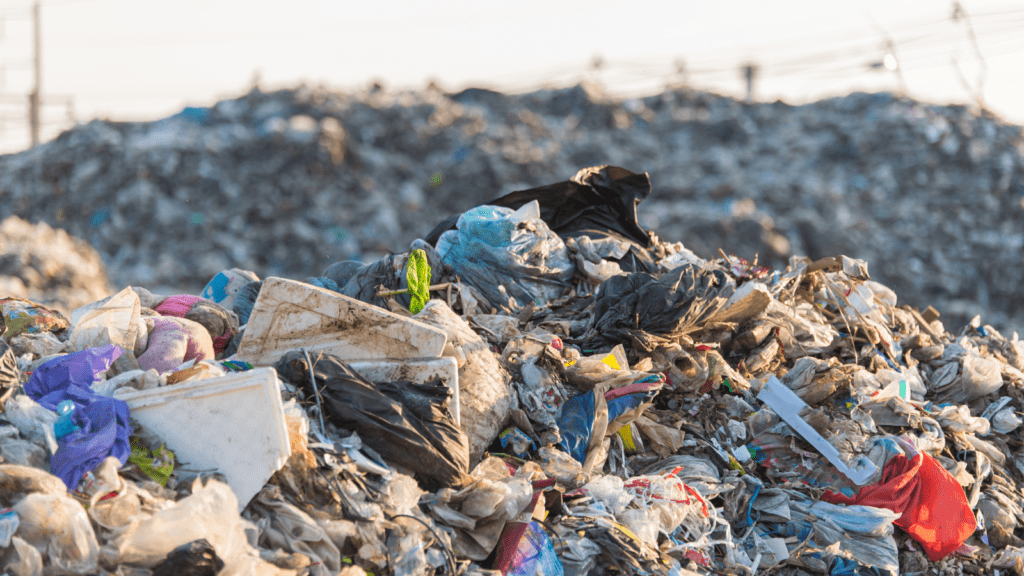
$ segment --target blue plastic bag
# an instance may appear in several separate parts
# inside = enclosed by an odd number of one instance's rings
[[[61,401],[70,400],[75,406],[71,421],[80,428],[64,437],[58,444],[58,450],[51,458],[51,473],[62,479],[70,491],[75,490],[84,475],[95,468],[108,456],[115,456],[123,466],[131,452],[129,437],[132,431],[129,421],[129,408],[124,401],[96,395],[90,386],[124,351],[119,347],[112,344],[103,347],[88,349],[50,360],[39,366],[25,385],[27,395],[44,407],[56,412]]]
[[[534,200],[516,211],[502,207],[481,205],[464,213],[458,220],[457,229],[443,233],[437,243],[436,248],[444,263],[450,266],[459,278],[473,286],[495,307],[508,306],[510,296],[521,305],[536,301],[546,302],[557,298],[567,289],[575,274],[575,266],[562,239],[548,228],[547,224],[539,218],[539,206]]]
[[[600,433],[602,440],[605,435],[613,434],[638,418],[665,384],[664,374],[653,374],[643,378],[632,384],[605,392],[599,402],[594,390],[573,397],[566,401],[557,422],[562,439],[560,447],[583,465],[585,461],[594,435]],[[595,422],[600,411],[607,411],[607,418],[603,419],[608,425],[603,429],[595,429]]]

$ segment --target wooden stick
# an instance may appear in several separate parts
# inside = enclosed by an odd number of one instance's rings
[[[407,293],[409,289],[402,289],[404,290],[390,291],[381,291],[375,294],[376,297],[388,297]],[[444,290],[451,287],[451,283],[441,283],[443,284],[432,285],[428,287],[428,291],[439,291]]]

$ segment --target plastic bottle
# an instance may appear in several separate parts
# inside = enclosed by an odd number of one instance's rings
[[[54,424],[54,431],[55,435],[58,440],[62,439],[75,431],[81,428],[72,421],[72,416],[76,408],[74,404],[71,400],[64,400],[58,406],[58,418]]]

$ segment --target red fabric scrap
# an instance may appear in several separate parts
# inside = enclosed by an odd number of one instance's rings
[[[906,531],[913,539],[919,542],[931,561],[938,561],[958,549],[975,530],[976,520],[963,490],[955,478],[933,458],[922,452],[910,460],[904,455],[895,455],[884,468],[882,480],[877,483],[863,488],[852,498],[826,490],[821,499],[834,504],[855,505],[864,505],[888,509],[903,515],[893,523]]]

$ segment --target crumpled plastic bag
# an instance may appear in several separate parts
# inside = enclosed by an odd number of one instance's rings
[[[486,341],[476,334],[471,327],[442,300],[435,299],[429,301],[421,312],[415,315],[414,319],[444,331],[448,338],[441,356],[456,358],[458,365],[460,413],[460,426],[467,439],[471,466],[481,458],[484,452],[508,421],[510,411],[516,407],[515,391],[509,386],[510,376],[497,357],[490,349]]]
[[[39,550],[24,540],[16,536],[12,538],[11,545],[5,550],[0,550],[0,570],[12,576],[43,576],[43,560]]]
[[[459,278],[478,289],[493,307],[516,309],[510,302],[511,297],[519,306],[535,302],[544,303],[558,298],[567,288],[575,273],[575,267],[562,240],[540,217],[539,203],[532,201],[515,211],[508,208],[484,205],[471,209],[460,216],[455,230],[443,233],[437,242],[436,248],[444,263],[449,266]]]
[[[956,406],[943,406],[936,412],[932,412],[931,415],[942,427],[946,433],[962,433],[986,435],[990,430],[991,424],[989,420],[979,417],[973,417],[968,406],[964,405]]]
[[[93,392],[91,385],[123,352],[118,346],[111,344],[103,347],[87,349],[47,361],[38,367],[24,387],[26,394],[45,408],[55,411],[62,401],[70,400],[76,405],[71,421],[80,428],[72,432],[59,441],[57,450],[51,459],[51,471],[65,482],[69,489],[74,490],[83,476],[95,468],[108,456],[114,456],[123,466],[130,453],[129,437],[131,433],[128,405],[123,401],[100,396]]]
[[[624,482],[624,490],[632,496],[634,505],[644,512],[647,520],[653,522],[656,528],[652,539],[649,535],[647,543],[656,546],[658,531],[669,535],[685,523],[688,534],[693,535],[707,533],[711,523],[709,503],[694,489],[683,482],[676,476],[669,474],[655,476],[634,476]],[[620,515],[619,519],[640,525],[639,518]]]
[[[249,282],[258,282],[259,278],[253,272],[236,268],[217,273],[201,291],[201,297],[218,304],[228,310],[232,310],[235,298],[241,288]]]
[[[51,568],[50,573],[63,574],[80,574],[89,573],[96,569],[99,555],[99,548],[95,533],[84,508],[77,501],[66,495],[32,493],[19,502],[13,508],[20,520],[18,535],[39,550]]]
[[[892,522],[900,518],[900,514],[884,508],[857,505],[843,506],[830,503],[822,500],[813,503],[810,507],[810,511],[819,518],[828,518],[845,530],[867,536],[880,537],[891,533]]]
[[[722,480],[719,470],[710,461],[689,455],[674,455],[658,461],[638,470],[638,475],[657,476],[672,473],[707,499],[713,498],[736,487],[736,479],[732,479],[732,483]]]
[[[551,540],[537,521],[530,521],[529,523],[519,522],[510,523],[498,544],[494,568],[500,571],[507,576],[564,576],[564,570],[561,562],[555,551]]]
[[[2,390],[6,388],[16,388],[20,383],[20,372],[18,369],[17,360],[13,351],[9,345],[4,341],[0,339],[0,395],[3,394]]]
[[[613,475],[602,475],[590,480],[584,487],[589,494],[604,505],[609,513],[616,515],[624,511],[633,500],[633,496],[624,490],[624,479]]]
[[[164,560],[153,568],[152,576],[215,576],[224,568],[224,563],[217,555],[211,544],[206,539],[200,539],[178,547],[170,552]]]
[[[606,383],[588,392],[574,396],[563,405],[562,413],[557,422],[562,438],[560,447],[583,465],[584,473],[589,474],[600,466],[601,446],[607,436],[617,433],[619,429],[636,420],[651,403],[664,384],[665,378],[662,374],[642,375],[632,384],[609,390]]]
[[[34,468],[21,465],[9,464],[0,464],[0,484],[4,489],[0,494],[0,508],[11,507],[28,495],[36,493],[55,495],[66,495],[67,487],[60,479],[44,471]]]
[[[418,385],[406,382],[371,383],[335,356],[320,352],[310,354],[312,369],[324,407],[324,416],[340,428],[357,432],[365,444],[375,450],[388,462],[414,471],[416,478],[426,490],[436,490],[441,487],[462,485],[469,468],[469,457],[466,438],[447,408],[451,391],[439,381],[432,384]],[[303,389],[310,399],[316,396],[310,381],[310,372],[303,351],[292,351],[282,356],[275,366],[280,378]]]
[[[58,450],[58,445],[54,430],[54,424],[58,417],[56,412],[43,407],[27,395],[20,395],[8,399],[4,405],[4,417],[15,426],[24,437],[39,446],[47,449],[52,454]]]
[[[1008,434],[1023,424],[1024,420],[1017,416],[1013,408],[1003,408],[991,417],[991,429],[1002,434]]]
[[[622,270],[629,272],[657,272],[657,266],[649,249],[653,246],[652,235],[640,225],[637,215],[637,206],[651,194],[652,188],[647,173],[634,173],[618,166],[604,165],[581,169],[569,180],[526,190],[516,191],[485,203],[490,206],[498,206],[516,210],[531,202],[538,202],[540,218],[556,233],[565,240],[587,238],[597,243],[606,242],[628,246],[626,252],[620,255],[606,252],[601,255]],[[427,236],[427,242],[436,243],[442,234],[455,228],[459,214],[440,222]]]
[[[484,477],[479,478],[460,490],[443,489],[437,493],[430,505],[432,516],[449,525],[457,527],[454,543],[457,554],[479,561],[486,558],[498,542],[506,522],[513,520],[531,504],[534,493],[532,486],[524,477],[512,476],[496,480]]]
[[[574,259],[579,274],[592,284],[598,285],[612,277],[625,274],[617,261],[604,259],[608,256],[616,260],[622,258],[629,250],[629,242],[610,239],[601,240],[596,243],[588,237],[583,236],[579,238],[569,238],[565,241]]]
[[[875,526],[869,534],[847,529],[839,525],[831,515],[812,513],[810,501],[802,500],[795,500],[790,503],[794,518],[792,522],[768,525],[772,530],[769,534],[774,537],[795,538],[798,542],[787,546],[793,550],[801,542],[806,541],[814,545],[805,548],[809,553],[816,548],[821,557],[820,571],[836,574],[841,572],[830,571],[829,566],[836,564],[849,566],[857,564],[871,568],[878,568],[894,574],[899,573],[899,565],[898,550],[890,528],[886,528],[884,521],[866,523],[860,527]],[[801,560],[810,561],[814,560],[813,556],[802,554]],[[817,519],[812,520],[806,519],[813,514]]]
[[[262,530],[260,541],[261,547],[304,554],[311,559],[312,575],[334,576],[341,568],[341,555],[338,548],[314,519],[297,507],[285,501],[276,486],[266,486],[250,505],[261,516]]]
[[[141,331],[145,330],[145,324],[141,324],[141,306],[138,294],[131,287],[127,287],[120,292],[100,301],[79,308],[71,312],[71,331],[68,341],[68,350],[79,351],[111,344],[117,345],[124,350],[131,351],[135,349],[136,341]]]
[[[594,305],[594,312],[585,347],[595,348],[629,342],[635,349],[650,352],[663,344],[700,329],[707,320],[724,306],[735,289],[735,282],[721,270],[689,264],[678,267],[658,278],[644,272],[612,277],[599,287]]]
[[[33,442],[21,439],[18,429],[13,426],[0,426],[0,461],[10,464],[16,464],[34,467],[43,470],[49,470],[49,453],[41,446]]]
[[[206,539],[226,565],[220,576],[252,574],[265,575],[279,574],[278,569],[260,559],[255,549],[249,545],[245,531],[246,524],[238,513],[237,499],[228,485],[212,479],[203,486],[196,480],[191,495],[139,522],[132,524],[110,543],[116,549],[117,563],[153,567],[163,561],[174,549],[199,539]]]
[[[35,358],[42,358],[59,354],[64,352],[66,348],[66,342],[62,342],[52,332],[39,332],[35,333],[23,333],[10,339],[8,343],[15,356],[20,357],[23,355],[28,354]]]

